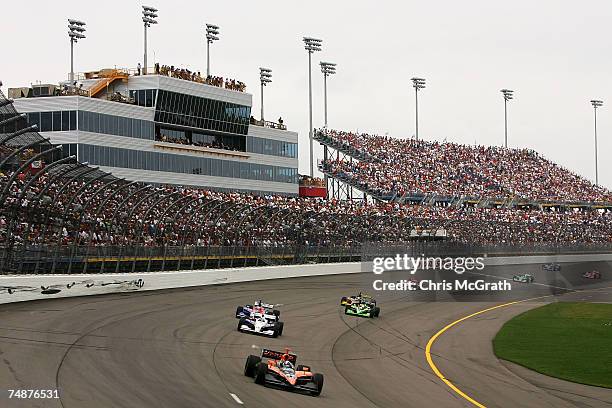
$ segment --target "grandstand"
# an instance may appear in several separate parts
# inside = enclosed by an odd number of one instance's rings
[[[458,205],[470,203],[480,206],[496,207],[569,208],[589,208],[612,209],[612,192],[587,180],[527,149],[510,149],[498,147],[470,146],[457,144],[395,139],[390,137],[329,130],[318,130],[314,137],[326,147],[342,152],[345,157],[325,160],[320,165],[320,170],[328,176],[350,185],[379,200],[418,203],[436,203]]]
[[[378,180],[393,188],[371,186],[369,191],[379,188],[381,199],[373,202],[256,194],[171,185],[151,184],[119,178],[101,168],[80,162],[37,132],[37,126],[27,123],[27,116],[17,112],[12,101],[0,93],[0,266],[3,272],[32,272],[37,273],[171,270],[287,263],[359,260],[364,243],[401,243],[442,240],[451,245],[496,249],[526,247],[550,251],[563,244],[582,249],[608,245],[612,240],[612,213],[608,207],[583,206],[573,210],[544,211],[533,206],[491,206],[421,201],[416,203],[407,198],[412,191],[394,188],[408,185],[406,179],[385,181],[386,172]],[[364,137],[349,143],[346,135],[333,140],[355,153],[354,162],[365,166],[381,164],[394,158],[385,154],[385,139]],[[493,188],[476,185],[469,191],[465,182],[445,181],[445,191],[455,193],[462,187],[465,193],[491,191],[502,194],[512,191],[514,178],[502,178]],[[586,194],[599,194],[598,199],[609,197],[604,189],[582,190],[584,183],[554,190],[559,197],[586,198]],[[414,146],[422,153],[440,154],[443,145],[423,144]],[[356,186],[363,186],[360,174],[345,172],[352,176]],[[330,176],[339,176],[330,164],[322,163]],[[488,170],[481,169],[475,182],[486,180]],[[532,154],[533,163],[550,163]],[[439,167],[432,167],[431,174],[438,176]]]

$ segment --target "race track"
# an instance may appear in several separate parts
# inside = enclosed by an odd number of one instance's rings
[[[431,336],[451,321],[501,302],[435,302],[410,300],[399,296],[380,296],[381,318],[372,320],[345,316],[339,306],[340,297],[358,291],[363,285],[363,276],[356,274],[268,281],[181,290],[51,300],[0,306],[0,407],[126,408],[151,407],[334,407],[473,407],[434,375],[425,358],[424,347]],[[432,350],[435,363],[443,374],[464,392],[488,407],[612,407],[612,390],[573,384],[550,378],[498,361],[492,353],[491,339],[502,324],[511,317],[541,303],[530,302],[496,310],[465,321],[439,338]],[[318,398],[259,386],[242,374],[246,355],[259,353],[259,346],[281,350],[288,345],[301,361],[326,376],[322,395]],[[273,339],[238,333],[233,315],[238,304],[251,303],[256,297],[281,304],[284,336]],[[61,400],[9,400],[7,389],[60,389]],[[603,288],[560,297],[610,301],[612,290]]]

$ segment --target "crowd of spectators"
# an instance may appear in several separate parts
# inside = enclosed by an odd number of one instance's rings
[[[299,181],[299,185],[302,186],[322,187],[326,187],[324,180],[320,178],[316,177],[311,177],[307,175],[300,175]]]
[[[443,196],[467,196],[481,198],[511,198],[516,197],[533,200],[553,201],[612,202],[611,192],[548,160],[532,150],[496,147],[474,146],[409,139],[399,139],[383,136],[328,130],[318,132],[348,151],[360,152],[377,160],[345,161],[330,160],[321,164],[325,171],[349,180],[358,185],[386,196],[400,197],[406,194],[433,194]]]
[[[242,92],[246,91],[246,86],[243,82],[233,79],[225,78],[218,76],[210,76],[205,77],[201,75],[200,71],[191,71],[185,68],[179,68],[174,66],[162,65],[156,63],[154,68],[155,70],[155,74],[160,75],[167,76],[210,85],[214,86]]]
[[[248,246],[271,247],[291,245],[343,246],[371,242],[394,242],[410,240],[414,229],[446,230],[449,240],[473,244],[499,244],[516,245],[553,243],[580,244],[612,242],[612,213],[594,210],[563,212],[533,210],[407,205],[391,202],[371,204],[361,201],[355,202],[279,196],[261,196],[181,187],[129,185],[121,180],[103,189],[108,180],[98,180],[88,185],[83,181],[46,173],[31,183],[33,175],[27,173],[13,179],[0,213],[0,245],[5,245],[9,239],[12,245],[37,245],[93,247],[100,246],[190,247],[195,246]],[[0,173],[0,189],[4,189],[13,172]]]
[[[492,208],[464,205],[447,206],[402,204],[396,201],[370,202],[224,192],[189,187],[148,185],[125,181],[69,160],[58,166],[58,155],[34,157],[40,151],[51,148],[41,137],[38,145],[14,155],[18,146],[33,146],[31,134],[11,140],[11,148],[0,143],[0,162],[7,161],[0,170],[0,247],[80,248],[82,254],[94,248],[120,247],[181,248],[215,246],[280,247],[295,245],[334,247],[356,245],[366,242],[399,242],[413,240],[412,232],[416,230],[444,230],[449,240],[469,244],[518,245],[549,244],[612,244],[612,211],[591,209],[543,211],[539,209]],[[399,140],[378,136],[329,131],[328,135],[349,150],[362,152],[373,160],[331,161],[322,164],[330,171],[382,192],[402,195],[416,191],[449,194],[501,196],[521,195],[532,198],[612,201],[610,193],[529,151],[465,146],[454,144]],[[173,141],[166,137],[165,141],[184,144],[184,139]],[[320,183],[315,179],[306,179],[305,183]]]

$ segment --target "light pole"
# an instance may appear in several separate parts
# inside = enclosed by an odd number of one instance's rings
[[[328,125],[327,106],[327,77],[336,73],[336,64],[327,62],[320,62],[321,70],[323,74],[324,78],[324,124],[326,130]]]
[[[206,28],[207,50],[207,77],[211,76],[210,75],[210,45],[215,41],[219,40],[219,26],[211,24],[206,24]]]
[[[327,135],[328,122],[327,107],[327,77],[336,73],[336,64],[327,62],[320,62],[321,70],[323,74],[324,78],[324,128]],[[327,162],[328,158],[328,149],[327,145],[324,145],[324,162]],[[328,184],[328,178],[325,174],[324,179],[326,189]]]
[[[597,128],[597,108],[601,107],[603,105],[603,101],[599,100],[592,100],[590,101],[594,109],[594,134],[595,140],[594,138],[595,148],[595,167],[596,183],[594,184],[598,185],[598,151]]]
[[[505,140],[505,145],[504,143],[505,148],[508,148],[508,136],[507,115],[507,102],[513,99],[513,90],[506,89],[502,89],[500,92],[503,94],[504,102],[504,118]]]
[[[413,77],[415,78],[411,78],[412,83],[413,81],[413,86],[415,90],[415,130],[416,138],[417,142],[419,140],[418,117],[418,94],[420,90],[425,88],[425,81],[427,81],[423,78]]]
[[[70,40],[71,47],[70,52],[70,67],[71,65],[70,74],[70,81],[71,87],[74,83],[74,54],[73,50],[74,48],[74,44],[78,42],[79,39],[83,39],[87,37],[83,33],[86,31],[85,26],[87,24],[81,21],[72,19],[68,19],[68,25],[69,31],[68,33]]]
[[[264,88],[267,84],[272,82],[271,78],[272,74],[271,75],[272,70],[267,68],[261,68],[260,66],[260,71],[261,93],[261,121],[263,125],[264,119]]]
[[[317,51],[321,51],[322,40],[309,37],[303,37],[304,44],[306,49],[308,53],[309,75],[309,130],[310,172],[310,177],[313,177],[314,173],[313,158],[313,136],[312,113],[312,79],[311,58],[312,54]]]
[[[158,10],[155,8],[147,6],[142,6],[143,9],[142,12],[143,15],[142,20],[144,24],[144,55],[143,74],[146,75],[147,73],[147,28],[151,26],[151,24],[157,24],[156,18],[158,17],[157,12]]]

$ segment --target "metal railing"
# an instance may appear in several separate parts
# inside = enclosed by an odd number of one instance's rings
[[[361,260],[361,247],[291,246],[270,247],[258,246],[169,246],[163,247],[129,246],[78,247],[45,245],[35,246],[30,245],[11,249],[0,247],[0,259],[10,258],[14,267],[3,271],[4,274],[18,273],[22,274],[81,273],[85,270],[89,273],[142,272],[159,271],[196,270],[274,265],[286,265],[315,263],[356,262]]]

